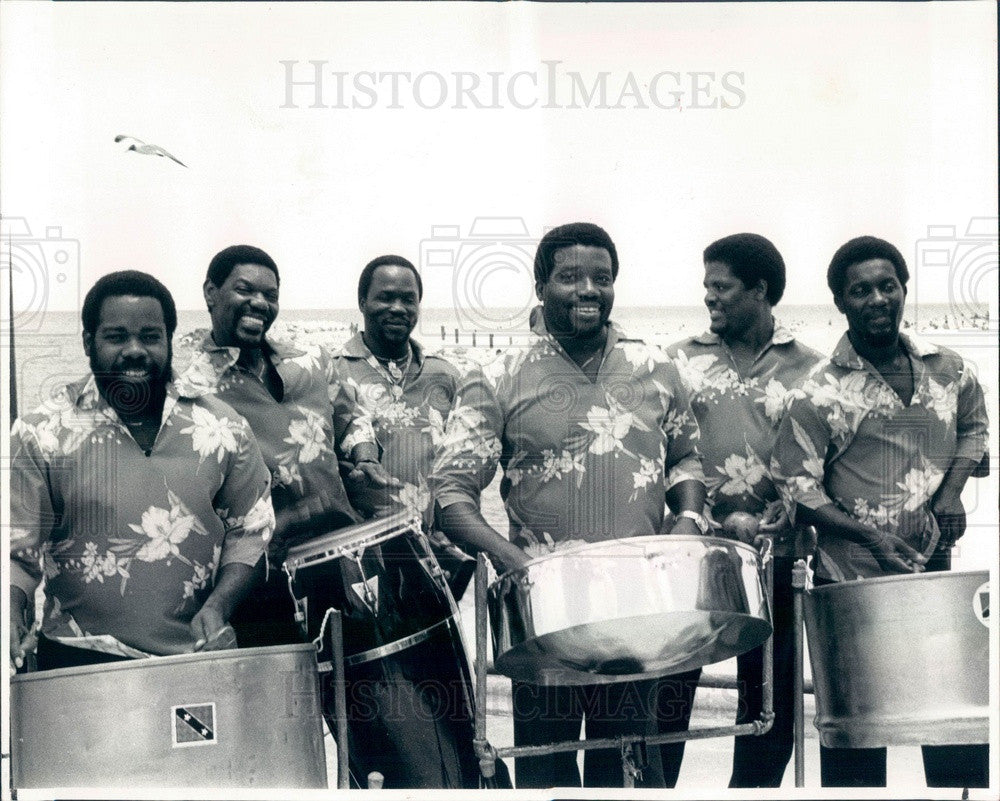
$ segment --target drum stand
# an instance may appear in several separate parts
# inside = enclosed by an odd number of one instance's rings
[[[496,758],[536,756],[583,750],[618,749],[622,756],[623,788],[632,788],[644,765],[647,747],[692,740],[747,735],[759,736],[769,731],[774,722],[773,699],[773,637],[768,637],[763,651],[762,708],[760,717],[750,723],[697,729],[651,736],[625,735],[615,738],[573,740],[542,745],[494,748],[486,738],[487,650],[486,594],[488,577],[485,554],[479,553],[475,576],[475,630],[476,646],[475,671],[476,690],[474,746],[484,780],[493,779]],[[760,550],[768,608],[773,607],[773,587],[772,540],[767,536]]]

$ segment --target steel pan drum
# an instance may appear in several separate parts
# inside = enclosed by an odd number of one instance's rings
[[[10,685],[13,785],[19,788],[82,787],[249,787],[326,788],[326,773],[319,686],[314,647],[309,644],[200,653],[39,672],[13,677]]]
[[[488,590],[496,670],[515,679],[540,684],[590,684],[642,679],[684,671],[733,657],[763,643],[771,634],[770,613],[760,575],[758,553],[748,545],[720,538],[687,536],[646,536],[581,545],[535,559],[520,569],[503,574]]]
[[[988,576],[987,571],[903,575],[838,583],[814,588],[806,594],[804,606],[817,709],[815,721],[822,743],[828,747],[868,748],[904,744],[971,744],[988,742]]]

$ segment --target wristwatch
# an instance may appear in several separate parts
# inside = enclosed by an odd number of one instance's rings
[[[690,510],[683,510],[676,516],[679,518],[686,518],[691,520],[695,523],[702,535],[708,534],[710,527],[708,520],[700,513]]]

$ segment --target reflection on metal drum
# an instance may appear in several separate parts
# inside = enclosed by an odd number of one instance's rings
[[[170,656],[25,674],[11,679],[11,739],[13,783],[16,788],[94,787],[325,788],[327,783],[319,685],[314,648],[308,644]]]
[[[870,748],[892,745],[988,743],[989,695],[989,631],[978,614],[986,602],[983,587],[989,576],[986,571],[902,575],[817,586],[805,595],[805,613],[817,708],[816,724],[822,743],[828,747]]]
[[[687,536],[645,536],[581,545],[535,559],[520,569],[503,574],[489,589],[489,603],[497,670],[515,679],[541,684],[591,684],[640,679],[684,671],[729,658],[762,644],[771,634],[770,616],[756,550],[745,544],[720,538]]]

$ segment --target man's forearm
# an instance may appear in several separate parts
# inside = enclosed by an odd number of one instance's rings
[[[870,545],[878,531],[855,520],[832,504],[827,504],[817,509],[812,509],[797,503],[796,510],[796,522],[805,525],[815,526],[818,530],[833,533],[847,540],[866,546]]]
[[[673,513],[677,514],[683,511],[693,511],[701,514],[704,508],[705,498],[705,487],[700,481],[692,480],[686,480],[674,485],[666,492],[666,502]]]
[[[213,591],[205,602],[204,606],[211,606],[218,610],[223,619],[228,621],[236,607],[249,591],[253,583],[254,573],[254,567],[241,563],[233,562],[223,566],[219,571]]]
[[[436,506],[435,515],[438,525],[443,533],[452,540],[460,540],[497,558],[507,566],[514,567],[526,561],[526,556],[522,550],[511,543],[488,524],[477,506],[470,502],[458,502],[443,508]]]
[[[961,495],[966,483],[978,466],[978,462],[964,457],[957,457],[952,461],[944,478],[934,497],[935,501],[941,499],[957,501]]]

